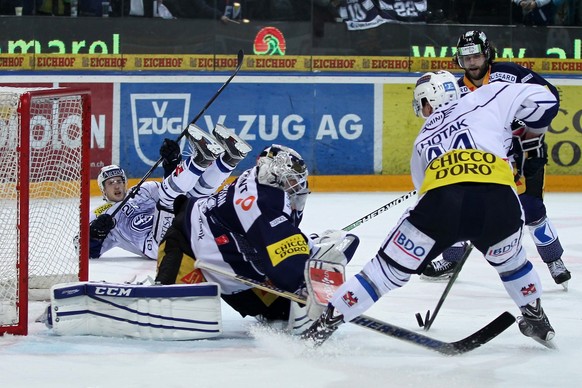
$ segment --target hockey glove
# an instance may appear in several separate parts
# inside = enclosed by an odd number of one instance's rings
[[[524,167],[525,157],[521,139],[519,136],[512,136],[512,145],[508,155],[513,158],[514,172],[514,182],[518,182],[524,172]]]
[[[512,134],[521,138],[521,137],[525,135],[525,133],[527,130],[526,125],[523,121],[518,119],[514,119],[514,120],[511,124],[511,126]]]
[[[95,220],[91,222],[90,227],[90,238],[95,239],[102,240],[106,238],[109,233],[115,226],[115,219],[109,214],[102,214],[95,219]]]
[[[164,169],[164,176],[167,177],[175,170],[178,165],[182,160],[182,156],[179,144],[173,140],[166,138],[161,146],[159,151],[163,161],[162,165]]]
[[[524,152],[527,152],[528,158],[536,158],[547,159],[547,144],[544,142],[545,136],[543,133],[542,135],[525,140],[522,140],[522,147]]]

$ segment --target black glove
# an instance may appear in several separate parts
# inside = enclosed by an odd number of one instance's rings
[[[508,156],[513,156],[514,164],[514,180],[516,184],[524,173],[524,169],[525,157],[524,153],[521,139],[517,136],[512,136],[512,145],[508,154]]]
[[[165,176],[168,176],[178,165],[182,160],[182,156],[179,144],[176,141],[166,138],[161,146],[159,151],[163,161],[162,165],[164,169]]]
[[[525,140],[522,140],[522,146],[524,151],[527,152],[527,158],[536,158],[547,159],[547,145],[545,142],[545,134]]]
[[[102,240],[106,238],[108,234],[115,226],[115,219],[109,214],[102,214],[95,219],[95,220],[91,222],[90,227],[90,238]]]

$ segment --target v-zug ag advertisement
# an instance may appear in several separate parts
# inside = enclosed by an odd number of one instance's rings
[[[233,130],[254,147],[252,152],[237,168],[235,174],[254,165],[256,156],[265,146],[275,143],[289,146],[297,150],[306,160],[311,173],[323,175],[356,174],[374,174],[374,121],[373,84],[331,84],[254,83],[231,83],[208,108],[195,124],[210,132],[219,121]],[[211,83],[169,83],[165,84],[120,84],[120,109],[119,160],[131,177],[142,177],[159,158],[159,147],[165,138],[176,139],[187,125],[199,114],[222,85]],[[181,144],[187,153],[189,147],[184,138]],[[160,176],[160,169],[152,176]]]

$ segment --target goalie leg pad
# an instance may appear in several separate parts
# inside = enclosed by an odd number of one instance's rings
[[[58,335],[91,335],[160,340],[188,340],[218,337],[222,332],[222,323],[220,299],[220,288],[218,284],[206,283],[191,285],[150,286],[107,283],[81,282],[72,284],[62,284],[52,287],[51,292],[50,318],[53,331]]]
[[[314,320],[310,319],[307,306],[292,301],[290,304],[290,308],[288,324],[287,331],[294,335],[300,335],[313,324]]]
[[[309,319],[316,320],[323,312],[337,289],[345,280],[345,269],[342,264],[311,259],[306,262],[305,273],[305,279],[307,291],[307,315]]]

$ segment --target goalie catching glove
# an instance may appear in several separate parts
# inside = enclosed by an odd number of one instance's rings
[[[91,222],[90,227],[90,237],[93,239],[104,240],[112,229],[115,227],[115,219],[109,214],[102,214],[95,219],[95,220]]]
[[[327,230],[319,234],[312,234],[310,235],[313,245],[311,251],[310,260],[321,260],[335,263],[339,263],[345,266],[352,258],[359,244],[359,238],[353,234],[349,234],[345,231],[341,230]]]

